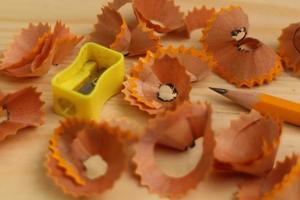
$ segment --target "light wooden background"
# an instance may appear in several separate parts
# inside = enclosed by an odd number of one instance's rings
[[[46,113],[45,124],[39,128],[22,131],[17,136],[11,137],[0,144],[0,199],[21,200],[52,200],[73,199],[65,195],[46,177],[43,165],[45,155],[47,151],[48,140],[61,118],[52,112],[52,99],[50,81],[55,74],[69,64],[76,54],[76,50],[72,55],[67,58],[64,63],[57,67],[53,67],[47,75],[41,78],[19,81],[0,76],[0,89],[4,92],[11,92],[15,90],[32,84],[37,86],[43,93],[43,98],[46,102],[45,109]],[[48,0],[0,0],[0,51],[5,50],[12,41],[15,35],[19,33],[21,28],[26,27],[29,22],[49,22],[53,24],[56,19],[61,19],[70,26],[72,31],[78,34],[89,34],[96,20],[96,15],[107,1],[97,0],[62,0],[58,1]],[[274,48],[278,45],[277,39],[282,29],[290,23],[300,21],[300,0],[264,0],[239,0],[234,1],[218,0],[176,0],[178,4],[182,5],[182,10],[186,10],[203,4],[216,7],[227,6],[231,4],[241,5],[249,15],[250,23],[250,36],[256,37]],[[217,132],[228,126],[230,120],[235,118],[244,110],[208,90],[208,86],[234,88],[215,75],[211,75],[202,82],[194,84],[191,96],[191,100],[205,100],[211,102],[214,111],[213,118],[213,127]],[[208,199],[213,200],[232,199],[234,193],[237,189],[237,184],[244,179],[236,176],[218,176],[212,174],[194,190],[188,193],[184,200]],[[127,200],[131,199],[148,200],[160,199],[157,195],[148,193],[146,189],[139,186],[137,181],[130,173],[125,172],[113,189],[97,197],[90,199],[97,200]],[[284,73],[269,85],[252,89],[252,91],[262,91],[300,102],[300,79],[288,73]],[[196,164],[198,152],[194,151],[175,156],[167,152],[158,154],[158,161],[163,170],[171,174],[185,173]],[[142,127],[145,123],[148,116],[122,100],[122,95],[117,95],[106,104],[101,114],[102,118],[125,116],[137,121]],[[300,151],[300,128],[285,125],[278,155],[279,160],[287,154]],[[198,40],[202,32],[196,31],[193,35],[192,39],[176,41],[169,37],[164,38],[165,43],[177,44],[182,43],[200,48]],[[134,60],[127,60],[126,64],[129,68]],[[130,9],[128,7],[123,9],[124,13],[129,14]]]

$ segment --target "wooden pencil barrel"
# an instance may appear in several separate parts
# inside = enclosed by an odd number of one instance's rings
[[[259,101],[258,102],[254,107],[256,110],[264,114],[269,114],[273,116],[277,116],[278,117],[284,121],[295,125],[300,126],[300,104],[283,99],[269,95],[265,94],[261,94],[259,97]]]

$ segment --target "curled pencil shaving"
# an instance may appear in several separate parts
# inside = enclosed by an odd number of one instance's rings
[[[298,191],[300,182],[300,159],[298,155],[294,155],[291,157],[287,157],[283,163],[279,162],[276,168],[272,170],[264,180],[264,185],[263,183],[262,191],[264,195],[263,199],[267,200],[268,199],[299,199],[300,195]]]
[[[239,87],[251,87],[271,82],[283,70],[280,57],[274,52],[275,51],[258,40],[253,38],[247,38],[249,24],[248,17],[240,7],[230,7],[226,9],[223,9],[212,17],[207,26],[203,31],[203,35],[201,40],[205,53],[206,51],[207,59],[211,59],[209,63],[216,73],[231,83]]]
[[[71,33],[69,28],[67,28],[65,24],[64,24],[60,21],[58,21],[55,26],[54,29],[53,38],[54,36],[54,45],[55,51],[52,63],[54,64],[58,64],[62,62],[65,57],[70,53],[83,38],[83,36],[78,36],[74,34]]]
[[[141,102],[134,96],[133,96],[131,91],[128,91],[133,87],[129,86],[128,80],[123,83],[124,89],[123,88],[122,92],[124,95],[124,100],[126,100],[131,105],[137,107],[141,110],[145,110],[146,109],[148,114],[152,115],[156,115],[157,113],[157,108],[152,108],[154,107],[146,105],[143,101]],[[158,107],[159,108],[160,108],[159,104]]]
[[[3,141],[7,136],[14,135],[22,129],[29,127],[35,127],[39,126],[43,124],[43,116],[42,107],[44,103],[40,100],[41,93],[37,92],[35,87],[27,87],[11,94],[3,95],[0,94],[0,115],[6,113],[6,119],[0,123],[0,141]]]
[[[217,50],[226,47],[228,42],[239,41],[243,39],[247,36],[249,28],[249,24],[248,17],[243,11],[240,7],[234,6],[226,8],[222,8],[219,12],[215,12],[210,19],[206,27],[203,31],[203,35],[201,39],[204,46],[205,50]]]
[[[51,64],[49,61],[49,57],[51,60],[51,55],[49,55],[50,50],[49,46],[51,45],[52,39],[50,28],[48,24],[44,25],[40,23],[37,26],[30,24],[28,29],[23,29],[20,36],[17,36],[14,43],[12,45],[4,54],[2,65],[1,73],[2,73],[8,76],[19,77],[35,77],[41,75],[39,71],[44,68],[48,69]],[[50,31],[48,32],[44,32],[43,28]],[[16,52],[14,48],[19,49]]]
[[[128,81],[125,81],[123,84],[124,88],[123,88],[122,92],[124,95],[124,100],[125,100],[130,103],[130,105],[138,107],[140,110],[144,109],[144,107],[148,108],[148,111],[147,112],[151,115],[155,115],[156,112],[154,108],[149,107],[141,102],[138,101],[136,97],[132,96],[132,95],[131,91],[129,91],[131,87],[129,85]]]
[[[129,86],[128,89],[131,93],[132,96],[138,101],[142,103],[142,105],[144,105],[148,107],[148,108],[159,109],[163,106],[162,105],[160,102],[155,101],[155,99],[147,100],[144,95],[141,91],[143,87],[147,88],[144,90],[152,91],[152,93],[157,93],[154,91],[158,91],[158,84],[153,83],[153,86],[144,85],[143,80],[142,82],[139,78],[129,77],[127,80]],[[154,81],[158,82],[158,81],[155,76],[154,78],[150,77],[155,80]],[[150,97],[155,95],[149,95]]]
[[[172,0],[153,0],[149,1],[137,0],[133,0],[133,7],[136,15],[139,20],[145,23],[148,27],[153,29],[157,32],[162,33],[166,33],[180,29],[184,27],[183,16],[185,15],[181,12],[180,11],[179,6],[175,5],[174,1]]]
[[[65,122],[61,124],[61,126],[55,132],[51,139],[49,148],[52,152],[52,157],[56,158],[59,162],[59,166],[65,169],[66,175],[75,180],[77,184],[85,185],[86,181],[79,176],[79,171],[76,167],[72,162],[71,154],[68,152],[62,150],[66,144],[63,144],[64,140],[61,139],[61,134],[66,134],[70,131],[78,130],[79,135],[82,130],[85,131],[87,126],[94,123],[91,122],[89,123],[85,121],[76,119],[70,119]],[[110,120],[109,122],[105,121],[101,121],[101,127],[107,128],[112,133],[116,136],[121,139],[135,139],[131,134],[130,126],[132,129],[133,125],[128,122],[125,123],[126,127],[121,127],[120,123],[124,123],[124,120],[113,120],[115,121]]]
[[[126,50],[130,47],[127,46],[130,45],[131,39],[131,34],[127,25],[124,20],[122,26],[121,24],[121,29],[120,33],[116,36],[116,40],[110,45],[110,48],[121,52],[125,52],[126,54]]]
[[[87,197],[104,192],[112,187],[114,183],[120,176],[126,164],[126,157],[122,143],[115,132],[118,129],[111,128],[109,124],[105,122],[98,123],[76,119],[66,119],[55,132],[50,144],[50,151],[51,151],[47,157],[46,165],[49,177],[66,193],[76,197]],[[100,155],[107,164],[107,169],[105,174],[93,179],[88,178],[85,174],[86,169],[82,162],[95,155]]]
[[[189,147],[193,145],[196,139],[203,136],[208,118],[210,114],[210,108],[208,104],[200,103],[192,103],[187,101],[180,105],[174,110],[165,112],[165,113],[149,121],[148,128],[150,132],[156,132],[157,136],[157,140],[158,144],[164,145],[178,150],[185,150]]]
[[[33,60],[36,55],[40,52],[42,47],[43,47],[46,37],[47,38],[51,28],[50,28],[49,24],[44,24],[40,23],[36,25],[34,25],[30,23],[27,29],[22,29],[20,35],[16,36],[14,41],[9,47],[6,51],[3,52],[3,57],[1,65],[1,70],[4,69],[18,67],[28,63],[29,62]]]
[[[299,44],[300,38],[300,23],[293,23],[295,24],[290,24],[289,26],[282,30],[281,36],[279,38],[279,54],[281,57],[284,63],[286,68],[292,70],[295,74],[300,75],[300,42]]]
[[[112,128],[116,129],[115,134],[118,134],[118,137],[123,141],[130,142],[134,142],[138,141],[142,131],[135,121],[134,122],[125,117],[123,117],[119,118],[105,119],[104,122],[107,122],[111,128]]]
[[[51,151],[51,157],[57,160],[57,164],[60,168],[64,169],[64,172],[67,177],[72,178],[75,183],[79,185],[83,185],[86,184],[86,180],[79,175],[79,170],[78,170],[76,165],[71,161],[72,159],[71,154],[69,154],[69,152],[59,150],[64,147],[63,146],[62,134],[65,132],[68,134],[70,129],[71,130],[75,127],[75,125],[78,130],[77,134],[81,131],[79,128],[83,129],[84,126],[83,121],[79,121],[76,119],[72,120],[68,120],[60,124],[62,125],[56,129],[53,135],[50,140],[49,150]]]
[[[130,3],[133,1],[131,0],[113,0],[113,1],[108,3],[108,5],[109,7],[114,9],[117,10],[119,9],[124,5],[128,3]]]
[[[101,44],[105,46],[121,52],[126,51],[129,47],[131,39],[131,36],[130,31],[124,19],[117,10],[114,9],[107,6],[106,6],[102,8],[102,14],[101,14],[97,16],[98,20],[94,27],[95,29],[90,35],[91,42],[92,41]]]
[[[138,92],[136,88],[139,87],[138,90],[142,89],[143,80],[139,80],[145,78],[146,78],[149,84],[145,85],[145,87],[149,89],[146,89],[150,91],[150,90],[154,91],[151,93],[156,93],[157,91],[157,87],[161,84],[158,84],[159,80],[158,79],[153,72],[150,66],[147,65],[151,65],[155,62],[155,58],[153,56],[153,58],[149,56],[144,59],[141,59],[136,67],[135,66],[133,70],[137,74],[132,77],[128,77],[129,89],[138,101],[142,102],[144,104],[149,107],[157,109],[162,107],[160,106],[162,106],[160,102],[155,101],[155,99],[149,100],[150,101],[145,101],[145,97],[142,95],[136,94],[134,94]],[[156,94],[153,95],[156,96]]]
[[[210,69],[209,65],[207,63],[206,57],[202,51],[197,51],[196,49],[192,48],[187,48],[182,45],[177,48],[170,46],[166,48],[160,48],[155,52],[155,56],[162,57],[166,55],[170,56],[171,57],[177,58],[180,64],[184,66],[186,70],[186,73],[190,76],[190,80],[193,82],[199,81],[203,79],[209,75],[211,70]]]
[[[190,190],[196,187],[201,180],[205,177],[209,170],[213,161],[213,149],[215,144],[213,132],[211,129],[211,123],[210,119],[211,115],[210,107],[208,107],[208,115],[204,117],[197,118],[194,122],[198,121],[201,125],[203,120],[205,120],[202,134],[203,140],[203,153],[196,166],[190,173],[182,177],[171,177],[163,173],[159,168],[155,161],[155,156],[154,154],[155,146],[158,142],[158,138],[165,133],[161,132],[157,133],[155,129],[149,128],[139,142],[136,147],[136,153],[134,157],[133,156],[133,161],[136,165],[135,173],[140,177],[140,181],[141,185],[148,187],[149,191],[159,194],[162,197],[168,197],[173,199],[182,197],[185,194]],[[172,135],[175,137],[177,135]]]
[[[124,85],[125,87],[123,91],[126,100],[131,103],[131,105],[137,106],[141,109],[146,108],[148,113],[156,114],[152,112],[162,107],[160,106],[162,105],[153,100],[149,101],[145,101],[144,95],[138,95],[136,88],[142,85],[142,81],[140,79],[140,74],[143,72],[149,83],[151,82],[153,83],[149,86],[149,90],[153,89],[156,90],[155,82],[157,82],[151,71],[147,66],[153,64],[154,60],[159,58],[163,58],[167,56],[177,59],[181,65],[185,67],[187,73],[190,77],[191,81],[197,81],[202,79],[206,77],[210,73],[210,69],[206,63],[203,53],[196,50],[192,48],[186,48],[183,46],[176,48],[170,46],[166,48],[159,48],[155,53],[148,52],[146,56],[140,59],[138,64],[131,68],[131,77],[128,77]],[[149,107],[152,108],[154,109],[149,109]]]
[[[130,45],[128,49],[128,55],[131,56],[141,55],[146,54],[147,51],[156,51],[158,48],[162,46],[160,42],[160,37],[156,35],[153,29],[151,29],[147,28],[145,24],[143,22],[139,22],[139,23],[131,32],[131,41]]]
[[[239,120],[232,121],[230,128],[223,131],[216,137],[216,146],[214,153],[216,162],[215,167],[221,171],[238,172],[260,176],[265,174],[272,169],[280,140],[281,130],[281,123],[278,121],[269,117],[264,117],[254,110],[247,114],[242,114]]]
[[[6,52],[4,52],[4,57],[1,64],[1,72],[7,76],[18,77],[38,77],[46,74],[53,63],[58,64],[76,45],[82,38],[71,34],[67,28],[59,20],[55,26],[54,33],[51,33],[51,29],[49,24],[44,24],[40,23],[37,25],[29,24],[29,27],[27,29],[23,29],[20,35],[16,37],[14,42]]]
[[[185,71],[184,67],[180,64],[176,58],[172,58],[168,56],[165,56],[161,58],[157,58],[149,56],[147,56],[143,59],[140,59],[138,63],[134,68],[133,76],[128,78],[125,85],[125,89],[123,93],[128,96],[125,90],[130,92],[131,97],[130,102],[131,104],[133,99],[140,105],[139,108],[144,111],[148,112],[150,114],[157,114],[173,107],[178,104],[180,104],[189,98],[189,93],[191,89],[191,86],[189,78]]]
[[[55,52],[54,43],[55,37],[54,39],[53,35],[50,35],[45,42],[45,45],[44,45],[40,55],[37,55],[34,61],[31,63],[30,68],[28,67],[20,68],[10,71],[11,72],[17,76],[23,77],[27,77],[27,76],[31,77],[35,77],[43,75],[47,73],[51,67]]]
[[[105,46],[121,52],[127,55],[132,56],[140,55],[145,54],[147,50],[154,51],[161,46],[159,37],[155,33],[152,29],[147,28],[143,22],[139,23],[130,31],[125,20],[118,11],[107,6],[102,9],[102,14],[98,16],[98,21],[95,25],[95,30],[90,35],[92,41],[96,42]],[[110,26],[110,28],[106,27]]]
[[[207,26],[208,22],[216,12],[214,8],[209,9],[204,6],[201,8],[196,8],[196,7],[192,10],[188,12],[184,19],[185,26],[189,34],[193,31],[197,29],[204,28]]]
[[[263,179],[255,178],[257,179],[250,180],[245,182],[240,185],[239,186],[239,191],[235,194],[236,198],[236,199],[241,200],[260,200],[260,189],[262,182]]]
[[[275,168],[271,171],[264,177],[258,179],[247,181],[240,185],[238,193],[236,195],[238,200],[258,200],[262,199],[264,200],[295,199],[299,199],[299,194],[298,189],[299,191],[300,177],[300,161],[299,156],[294,154],[291,157],[287,156],[284,161],[278,162]]]

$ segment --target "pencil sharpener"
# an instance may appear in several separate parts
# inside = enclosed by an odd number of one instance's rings
[[[80,51],[73,63],[64,70],[56,75],[52,80],[52,86],[54,110],[57,113],[65,117],[71,116],[89,119],[98,119],[104,103],[112,96],[121,90],[125,74],[124,63],[124,58],[122,54],[94,43],[86,43],[80,50]]]

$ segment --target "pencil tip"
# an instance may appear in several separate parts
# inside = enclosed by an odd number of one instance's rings
[[[224,95],[229,91],[227,90],[222,88],[218,88],[210,87],[208,88],[222,95]]]

